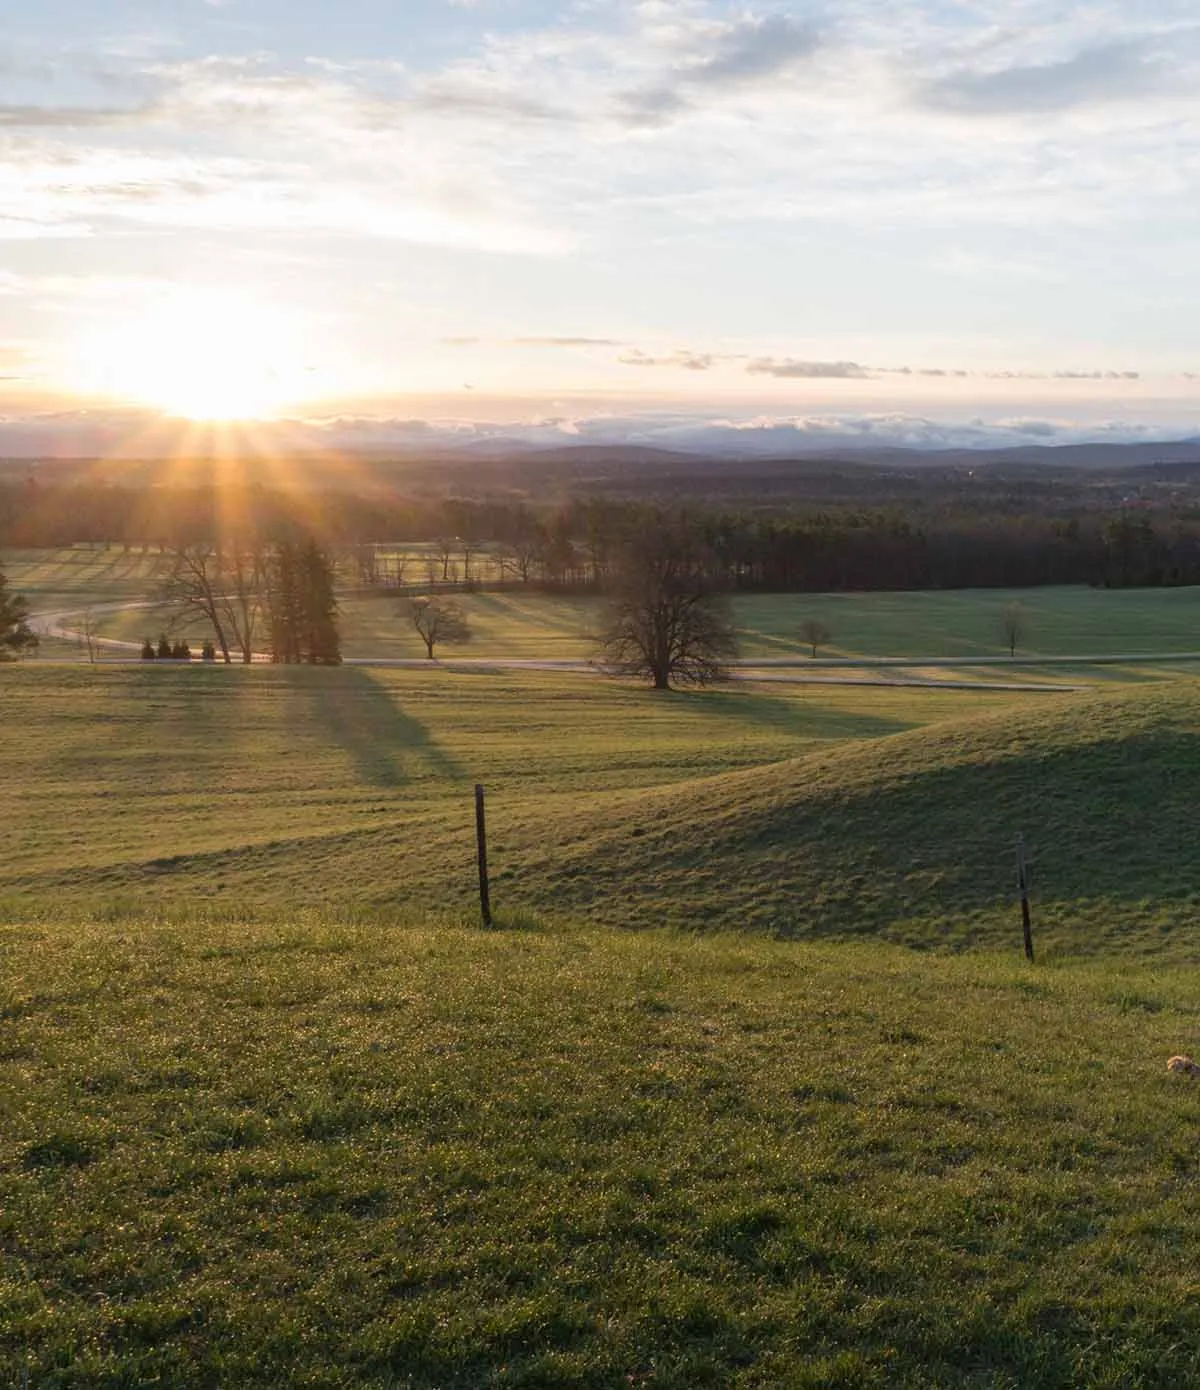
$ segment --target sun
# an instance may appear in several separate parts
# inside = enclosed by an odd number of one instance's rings
[[[137,312],[101,329],[81,350],[87,390],[199,422],[271,419],[287,406],[303,400],[310,371],[304,367],[302,352],[304,334],[290,316],[239,293],[182,289],[156,299]]]

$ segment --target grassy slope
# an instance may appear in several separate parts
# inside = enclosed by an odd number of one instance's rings
[[[1005,941],[1013,935],[1014,836],[1023,832],[1033,857],[1037,918],[1051,946],[1072,951],[1112,949],[1169,950],[1196,960],[1200,947],[1194,928],[1200,895],[1194,848],[1194,808],[1200,798],[1200,685],[1179,680],[1146,689],[1043,700],[1023,708],[809,752],[787,762],[647,794],[610,811],[603,828],[564,818],[542,858],[522,865],[516,877],[545,884],[544,899],[622,924],[650,918],[691,927],[738,924],[794,935],[878,932],[915,944],[979,944]]]
[[[911,691],[764,689],[662,697],[632,686],[549,676],[475,677],[419,672],[18,668],[0,681],[0,719],[22,735],[6,747],[0,802],[0,898],[85,911],[140,910],[148,891],[170,899],[217,896],[240,907],[312,904],[370,911],[469,905],[474,889],[471,783],[490,787],[492,859],[500,907],[578,914],[613,925],[753,928],[790,936],[874,933],[917,944],[1007,943],[1013,935],[1013,836],[1025,833],[1034,862],[1037,929],[1043,947],[1072,951],[1117,947],[1196,957],[1191,931],[1200,889],[1191,868],[1193,808],[1200,798],[1200,761],[1195,756],[1200,690],[1190,679],[1088,696],[1010,697]]]
[[[876,736],[960,711],[1002,708],[1012,697],[927,692],[740,690],[666,699],[632,685],[543,675],[470,677],[443,673],[144,667],[9,668],[0,682],[0,720],[18,735],[5,744],[0,782],[0,897],[90,906],[151,891],[174,895],[224,893],[242,903],[438,903],[465,899],[473,885],[472,783],[482,779],[491,790],[498,860],[534,850],[561,817],[587,808],[599,831],[630,791],[768,763],[826,741]]]
[[[448,925],[390,931],[291,921],[284,925],[64,929],[16,924],[0,929],[0,1269],[0,1379],[35,1386],[463,1386],[1179,1386],[1198,1382],[1196,1088],[1164,1073],[1165,1056],[1198,1040],[1191,973],[1076,965],[1029,971],[1018,960],[920,956],[884,948],[560,931],[482,934]]]

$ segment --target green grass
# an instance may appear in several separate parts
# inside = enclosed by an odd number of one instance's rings
[[[1167,1056],[1200,1047],[1194,985],[1200,685],[1182,677],[1076,695],[756,685],[667,697],[620,682],[547,674],[28,664],[0,675],[0,1195],[0,1383],[58,1387],[597,1387],[1171,1387],[1200,1383],[1196,1118],[1200,1090],[1164,1071]],[[473,782],[487,784],[498,931],[473,930]],[[1034,857],[1036,968],[1020,960],[1011,844],[1022,830]]]
[[[666,699],[634,685],[564,676],[264,668],[133,667],[13,667],[0,679],[0,720],[22,735],[8,743],[0,792],[0,898],[108,901],[152,892],[222,896],[269,904],[460,901],[472,890],[472,784],[483,780],[492,796],[498,874],[545,844],[563,818],[590,817],[599,836],[617,805],[644,790],[772,762],[832,741],[871,738],[961,713],[1010,707],[1013,696],[874,690],[739,689]],[[532,901],[554,885],[541,879],[514,891]]]
[[[801,621],[810,616],[823,620],[833,633],[832,643],[821,652],[829,656],[966,657],[1007,655],[1000,619],[1005,606],[1017,601],[1024,611],[1027,636],[1017,644],[1019,657],[1136,654],[1200,650],[1200,588],[1141,590],[1103,590],[1079,586],[1015,590],[980,590],[822,595],[777,595],[740,599],[738,613],[749,655],[786,655],[803,648],[794,635]]]
[[[1026,661],[1037,656],[1123,655],[1200,650],[1200,589],[1112,591],[1064,587],[1017,591],[960,591],[936,593],[738,596],[732,604],[745,658],[808,655],[798,629],[808,616],[820,617],[832,631],[833,639],[820,655],[843,657],[992,657],[1008,655],[999,620],[1007,603],[1020,602],[1027,615],[1028,636],[1017,653]],[[475,638],[467,648],[446,648],[444,655],[583,658],[596,654],[588,634],[598,626],[599,605],[594,601],[509,592],[464,597]],[[396,599],[349,597],[342,603],[346,655],[416,657],[424,651],[396,614]],[[127,635],[143,635],[136,621]]]
[[[738,596],[733,607],[746,658],[802,656],[808,651],[797,633],[806,617],[820,618],[834,634],[822,657],[993,657],[1007,654],[1000,618],[1006,605],[1021,603],[1027,630],[1017,653],[1027,662],[1040,656],[1137,655],[1200,650],[1200,588],[1109,591],[1079,586],[1016,590],[981,590],[910,593]],[[599,610],[596,600],[511,591],[462,596],[475,635],[470,646],[442,650],[446,656],[575,659],[592,657]],[[35,611],[143,600],[154,595],[154,554],[78,547],[47,551],[9,551],[0,556],[14,590],[24,592]],[[342,600],[344,645],[347,656],[415,658],[425,655],[419,640],[397,613],[398,597],[345,593]],[[171,621],[169,612],[142,611],[98,614],[100,634],[132,641],[154,636]],[[414,566],[409,579],[420,580],[423,566]]]
[[[35,1387],[385,1386],[424,1390],[502,1386],[914,1386],[977,1387],[1184,1386],[1199,1379],[1196,1088],[1165,1073],[1166,1056],[1196,1043],[1199,1020],[1191,973],[1132,966],[1029,968],[1014,960],[916,955],[892,949],[542,929],[483,933],[444,923],[352,925],[289,915],[272,924],[205,921],[60,926],[12,917],[2,931],[0,1142],[0,1365],[5,1383]]]
[[[513,870],[513,883],[545,883],[545,901],[622,926],[650,919],[693,929],[734,926],[792,936],[878,934],[916,946],[964,947],[1002,944],[1015,938],[1014,841],[1024,834],[1033,859],[1035,915],[1043,947],[1074,954],[1119,951],[1200,959],[1194,927],[1200,904],[1200,879],[1193,847],[1194,807],[1200,797],[1200,684],[1181,679],[1144,689],[1045,698],[1015,709],[814,749],[770,766],[645,792],[612,805],[602,825],[563,815],[543,846]]]
[[[794,937],[877,935],[914,945],[954,947],[1010,942],[1014,933],[1013,838],[1025,834],[1034,863],[1038,944],[1056,952],[1122,951],[1197,958],[1192,926],[1200,901],[1191,834],[1200,788],[1200,686],[1186,678],[1075,696],[764,686],[667,697],[633,685],[558,675],[262,668],[133,667],[12,669],[0,683],[0,719],[22,735],[7,747],[0,801],[0,901],[135,907],[151,896],[223,901],[273,912],[280,907],[466,909],[475,894],[472,784],[487,785],[496,900],[506,908],[577,916],[612,926],[750,930]]]

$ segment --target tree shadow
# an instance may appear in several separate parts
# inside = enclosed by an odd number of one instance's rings
[[[810,739],[833,738],[866,738],[883,736],[912,728],[919,721],[902,719],[877,713],[856,712],[811,698],[791,699],[768,693],[762,689],[734,683],[711,689],[686,692],[681,696],[695,712],[735,719]]]
[[[387,689],[362,667],[342,667],[335,672],[318,672],[318,679],[305,682],[317,725],[352,757],[360,777],[374,786],[399,786],[412,779],[406,764],[406,755],[419,757],[438,776],[457,779],[466,776],[460,763],[437,744],[423,724],[403,712]]]

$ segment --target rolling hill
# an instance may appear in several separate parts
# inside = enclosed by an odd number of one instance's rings
[[[603,827],[562,822],[552,844],[512,875],[540,902],[628,926],[661,922],[692,928],[752,928],[792,936],[877,934],[921,946],[996,945],[1014,938],[1014,836],[1024,834],[1033,860],[1037,916],[1050,944],[1072,952],[1122,948],[1200,953],[1200,939],[1188,931],[1200,902],[1200,874],[1194,873],[1193,809],[1200,797],[1200,685],[1183,680],[1148,690],[1097,693],[821,748],[773,765],[643,794],[612,810]]]
[[[0,900],[144,915],[161,903],[247,910],[254,905],[353,909],[376,916],[428,909],[470,912],[474,890],[471,785],[483,779],[493,788],[490,839],[500,912],[537,912],[633,929],[657,926],[763,932],[789,937],[879,936],[922,947],[998,946],[1015,939],[1014,836],[1025,834],[1033,862],[1038,945],[1071,953],[1115,949],[1195,955],[1190,929],[1200,894],[1193,864],[1193,809],[1200,797],[1200,686],[1186,678],[1101,692],[1022,697],[844,690],[658,697],[637,688],[581,678],[499,678],[439,673],[126,670],[13,672],[0,699],[8,725],[27,732],[8,752]]]

